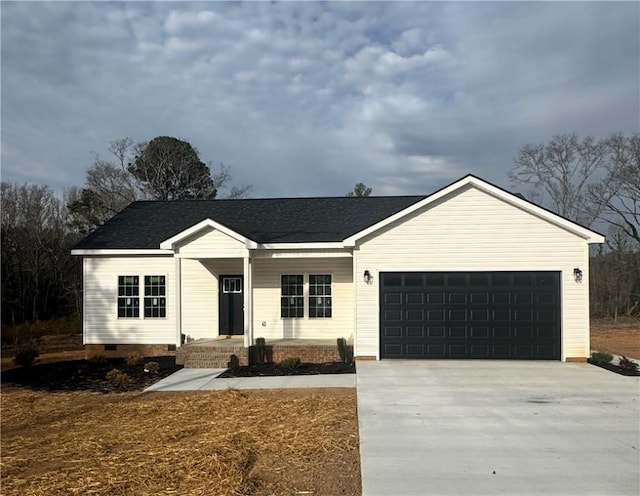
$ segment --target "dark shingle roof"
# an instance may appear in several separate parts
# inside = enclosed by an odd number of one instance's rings
[[[212,200],[142,201],[133,203],[78,243],[74,249],[158,249],[161,242],[204,220],[209,218],[258,243],[338,242],[384,219],[425,198],[425,196],[397,196],[393,197],[356,197]]]

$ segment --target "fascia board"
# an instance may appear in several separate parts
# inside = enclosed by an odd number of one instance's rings
[[[206,228],[211,228],[221,232],[244,244],[249,249],[255,249],[258,245],[257,243],[226,227],[211,219],[206,219],[188,228],[160,243],[160,248],[162,249],[173,250],[175,244],[193,235]]]
[[[358,240],[412,213],[462,187],[469,183],[473,177],[468,176],[444,188],[431,195],[385,219],[343,240],[344,247],[353,247]]]
[[[549,222],[565,229],[583,238],[589,243],[604,243],[604,237],[598,233],[583,227],[571,221],[533,204],[514,195],[473,176],[466,176],[460,180],[442,189],[430,196],[383,220],[343,240],[343,247],[354,247],[357,241],[370,234],[375,232],[396,221],[468,185],[472,185],[478,189],[503,200]]]
[[[71,255],[87,256],[96,255],[168,255],[173,255],[173,250],[157,249],[75,249],[71,251]]]
[[[259,244],[257,248],[259,249],[274,250],[283,250],[306,249],[343,249],[344,247],[342,242],[313,242],[311,243],[267,243]]]
[[[586,228],[534,204],[502,190],[490,184],[473,177],[475,186],[479,189],[499,198],[505,201],[549,222],[565,229],[585,239],[590,243],[604,243],[605,239],[601,234]]]

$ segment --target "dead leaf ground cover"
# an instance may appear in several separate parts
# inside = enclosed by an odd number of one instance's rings
[[[2,459],[2,494],[8,496],[63,495],[170,495],[360,495],[360,478],[355,389],[312,389],[239,392],[235,390],[213,392],[103,394],[87,392],[53,393],[5,387],[1,394]]]

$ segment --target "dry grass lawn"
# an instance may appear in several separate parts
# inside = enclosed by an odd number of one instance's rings
[[[5,388],[1,394],[2,459],[2,494],[6,496],[57,495],[261,495],[355,495],[361,493],[355,389],[319,389],[166,393],[130,393],[105,395],[98,393],[51,393]]]
[[[592,321],[591,326],[591,349],[618,355],[622,355],[633,358],[640,359],[640,319],[634,318],[621,318],[616,321],[609,319],[597,319]]]

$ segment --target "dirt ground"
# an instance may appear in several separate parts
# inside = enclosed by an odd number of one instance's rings
[[[640,319],[621,318],[616,321],[609,319],[593,319],[591,325],[591,349],[608,353],[626,356],[632,358],[640,359]]]
[[[2,495],[21,496],[76,494],[109,495],[267,495],[348,496],[361,494],[356,397],[354,389],[319,389],[166,393],[146,393],[44,392],[4,385],[0,394],[2,456],[0,460]],[[591,348],[640,359],[640,320],[622,319],[616,322],[605,320],[592,320]],[[42,353],[40,363],[84,357],[81,350]],[[2,370],[12,366],[11,356],[2,355]]]
[[[88,494],[97,495],[294,495],[356,495],[361,494],[355,389],[336,388],[239,392],[235,390],[213,392],[103,394],[86,392],[52,393],[4,387],[1,396],[2,459],[2,494],[8,496]]]
[[[77,359],[80,360],[85,358],[85,354],[84,349],[80,350],[55,351],[51,352],[42,352],[40,356],[36,359],[35,363],[48,363],[66,360],[73,360]],[[13,356],[11,352],[3,352],[0,361],[0,370],[4,370],[12,368],[15,366],[13,362]]]

